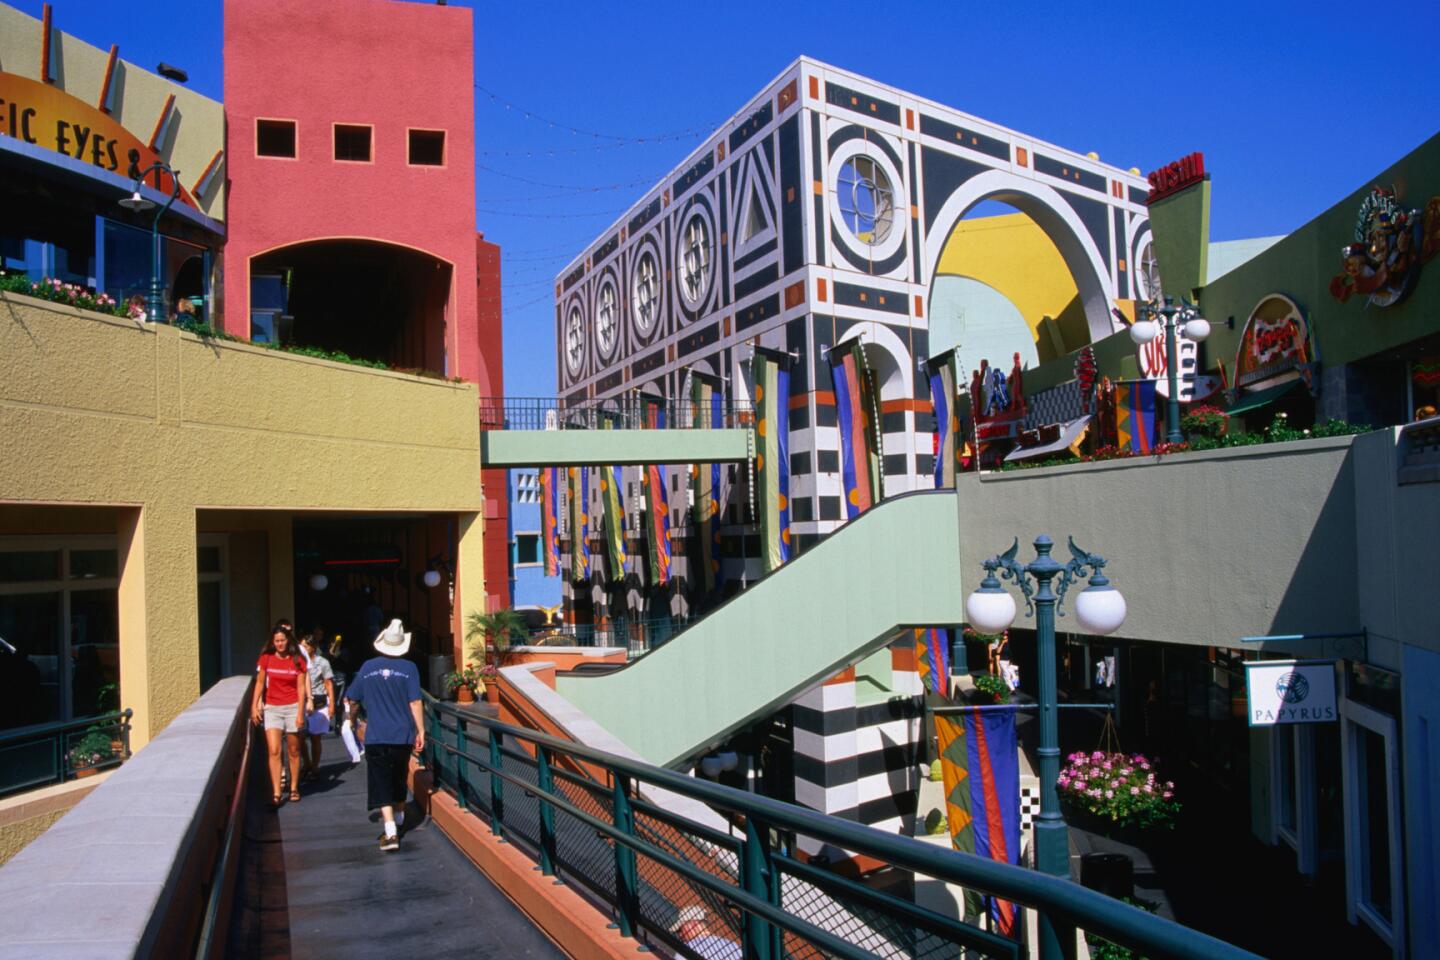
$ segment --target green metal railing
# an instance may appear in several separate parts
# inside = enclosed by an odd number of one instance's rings
[[[722,400],[715,405],[698,406],[689,399],[659,398],[633,393],[604,399],[572,399],[553,397],[482,397],[479,402],[481,428],[489,430],[689,429],[715,427],[717,418],[722,428],[748,427],[753,424],[753,407],[746,400]]]
[[[708,960],[671,931],[681,907],[701,906],[708,915],[712,934],[741,946],[747,960],[887,957],[897,960],[952,959],[962,947],[969,957],[1021,958],[1025,949],[1016,941],[919,906],[911,900],[835,874],[798,858],[786,837],[803,836],[877,860],[893,868],[1017,902],[1046,916],[1066,943],[1075,943],[1077,930],[1093,932],[1156,960],[1259,960],[1252,954],[1059,878],[924,843],[477,716],[426,697],[428,753],[436,785],[454,795],[459,806],[486,820],[495,836],[533,855],[542,874],[577,886],[609,911],[620,934],[694,960]],[[645,799],[641,785],[670,792],[708,806],[729,829],[702,824]]]
[[[0,796],[63,782],[118,766],[130,756],[130,733],[133,710],[127,709],[119,712],[60,722],[32,726],[0,732]]]
[[[608,621],[604,625],[586,624],[569,624],[532,631],[526,642],[560,644],[580,646],[610,646],[627,648],[632,658],[648,652],[666,643],[689,624],[688,618],[676,616],[642,618],[619,617]]]

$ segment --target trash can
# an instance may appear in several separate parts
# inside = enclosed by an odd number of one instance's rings
[[[448,694],[444,680],[445,676],[454,670],[453,657],[446,655],[430,655],[428,663],[428,682],[427,687],[430,693],[439,699],[447,699]]]
[[[1081,855],[1080,881],[1083,886],[1117,899],[1122,899],[1133,896],[1133,860],[1127,855],[1109,853],[1093,853]]]

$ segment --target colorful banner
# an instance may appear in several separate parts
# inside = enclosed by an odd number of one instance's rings
[[[947,819],[954,849],[1011,864],[1020,862],[1020,798],[1015,716],[1012,710],[976,710],[957,715],[934,715],[939,745]],[[975,893],[966,895],[966,920],[973,922],[986,907],[997,932],[1010,937],[1018,935],[1015,903]]]
[[[588,468],[570,467],[569,472],[569,489],[568,494],[570,510],[571,579],[580,582],[588,580],[591,572],[590,563],[588,509]]]
[[[720,463],[710,465],[696,464],[691,466],[691,482],[693,497],[694,542],[692,546],[697,570],[692,579],[703,597],[714,597],[721,592],[724,582],[723,566],[721,562],[719,505],[720,481]],[[697,372],[692,372],[693,428],[698,429],[711,429],[723,427],[723,396],[711,379]]]
[[[1149,454],[1156,444],[1158,427],[1156,382],[1152,380],[1121,381],[1116,388],[1116,413],[1118,445],[1134,453]]]
[[[848,519],[853,519],[873,505],[876,500],[869,467],[871,458],[867,427],[869,410],[862,371],[862,348],[858,342],[852,341],[832,348],[829,357],[836,401],[840,442],[842,491]]]
[[[558,498],[559,467],[550,467],[539,470],[539,477],[542,493],[542,532],[545,575],[553,577],[560,574],[559,517]]]
[[[604,532],[607,549],[609,574],[612,581],[623,580],[626,572],[626,559],[621,488],[623,483],[622,467],[617,466],[598,468],[600,476],[600,489],[604,518]]]
[[[950,668],[951,630],[939,628],[915,628],[916,656],[918,673],[925,688],[947,698],[950,691]]]
[[[652,584],[663,584],[669,582],[671,556],[669,511],[666,470],[663,465],[651,464],[646,466],[642,481],[645,494],[646,524],[646,535]]]
[[[937,489],[954,487],[956,473],[963,444],[959,442],[960,424],[957,403],[958,378],[956,368],[955,352],[953,349],[927,362],[935,421],[934,483]]]
[[[788,413],[790,357],[786,354],[756,347],[752,362],[753,394],[756,413],[756,479],[764,571],[769,574],[790,559]]]

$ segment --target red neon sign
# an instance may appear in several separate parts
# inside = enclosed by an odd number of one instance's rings
[[[1178,160],[1165,165],[1148,175],[1150,189],[1147,199],[1147,204],[1175,193],[1205,178],[1204,158],[1202,152],[1195,152]]]

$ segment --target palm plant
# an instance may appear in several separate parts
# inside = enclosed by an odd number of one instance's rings
[[[466,618],[465,639],[473,645],[468,648],[473,659],[492,662],[491,650],[496,654],[503,654],[511,645],[523,640],[526,634],[525,620],[517,611],[510,609],[502,609],[485,613],[477,611],[470,612]]]

